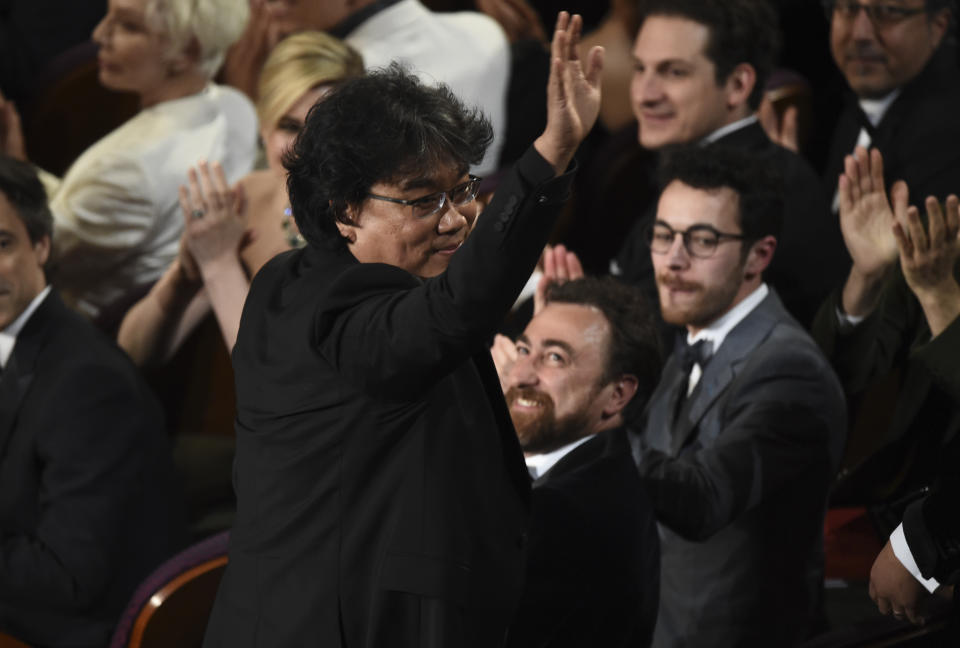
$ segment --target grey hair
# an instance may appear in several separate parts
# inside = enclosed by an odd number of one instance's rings
[[[230,46],[238,40],[246,27],[250,14],[248,0],[147,0],[146,9],[147,20],[168,36],[173,52],[183,52],[194,38],[199,48],[199,68],[208,78],[212,78],[220,67]]]

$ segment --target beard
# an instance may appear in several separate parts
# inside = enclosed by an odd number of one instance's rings
[[[529,454],[539,454],[551,452],[583,437],[587,432],[588,418],[586,413],[582,411],[572,413],[558,419],[555,413],[555,403],[549,395],[533,389],[512,387],[507,391],[506,400],[522,450]],[[519,398],[537,403],[541,407],[531,412],[518,412],[513,410],[513,405]]]

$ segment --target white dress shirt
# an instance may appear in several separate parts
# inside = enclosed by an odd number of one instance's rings
[[[549,453],[531,455],[525,457],[526,463],[532,479],[536,480],[543,475],[549,470],[561,459],[567,454],[593,437],[593,435],[588,435]]]
[[[699,145],[706,146],[729,134],[758,122],[758,118],[754,113],[752,115],[723,126],[709,134],[700,140]]]
[[[47,286],[38,294],[15,320],[0,332],[0,369],[5,368],[12,353],[18,335],[32,315],[51,291],[51,287]]]
[[[757,307],[769,293],[767,285],[763,283],[751,293],[723,315],[705,328],[700,330],[696,335],[687,334],[687,342],[691,345],[701,340],[706,340],[712,343],[712,354],[715,355],[729,332]],[[697,362],[692,369],[689,379],[687,395],[690,395],[702,376],[702,368]]]

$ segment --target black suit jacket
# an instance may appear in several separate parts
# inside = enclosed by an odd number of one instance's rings
[[[275,258],[254,277],[233,355],[238,401],[235,476],[238,506],[227,568],[208,629],[205,645],[238,648],[247,646],[452,647],[501,645],[522,587],[530,482],[486,343],[530,275],[569,188],[569,176],[553,180],[553,171],[532,148],[509,174],[444,274],[424,281],[390,265],[357,262],[348,251],[307,248]]]
[[[0,629],[37,646],[105,646],[118,616],[140,580],[177,548],[176,543],[183,539],[172,497],[172,466],[159,407],[129,360],[86,321],[67,309],[55,292],[48,295],[23,327],[0,381]]]
[[[652,508],[642,490],[623,427],[599,433],[567,454],[534,483],[526,585],[515,620],[511,626],[508,644],[509,648],[580,648],[591,646],[634,648],[650,644],[657,611],[659,572],[659,542]]]
[[[900,179],[908,182],[911,203],[922,207],[926,197],[931,194],[942,200],[948,195],[960,191],[960,149],[956,144],[960,139],[960,122],[955,118],[960,111],[960,69],[957,65],[955,49],[945,45],[933,56],[925,69],[914,79],[905,85],[876,128],[869,124],[853,94],[849,95],[834,132],[825,169],[824,180],[827,195],[834,196],[845,156],[851,154],[862,127],[872,134],[872,146],[880,150],[884,158],[884,174],[887,186]]]
[[[659,385],[649,402],[643,434],[631,439],[641,478],[661,524],[661,599],[653,646],[791,646],[811,632],[822,586],[823,520],[827,491],[837,467],[845,438],[845,407],[841,388],[825,357],[772,293],[732,329],[706,367],[698,384],[675,419],[678,391],[687,379],[674,354],[668,359]]]
[[[849,267],[849,259],[836,218],[830,215],[826,198],[814,171],[800,156],[772,142],[757,122],[731,132],[712,143],[708,147],[727,147],[746,152],[763,160],[782,175],[784,203],[783,222],[774,258],[764,274],[765,281],[777,291],[788,311],[804,325],[808,325],[822,302],[833,289],[842,282]],[[658,194],[650,204],[638,212],[645,215],[638,220],[625,241],[616,260],[616,266],[624,280],[641,286],[655,304],[658,300],[649,248],[643,239],[644,227],[656,217]]]

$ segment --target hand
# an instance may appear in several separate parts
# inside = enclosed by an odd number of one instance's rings
[[[871,569],[869,588],[869,596],[876,603],[881,614],[894,616],[899,619],[906,617],[914,624],[923,625],[927,616],[927,605],[931,596],[922,585],[901,563],[894,553],[890,542],[888,541],[877,557]]]
[[[279,30],[266,5],[266,0],[250,0],[250,14],[245,30],[237,41],[229,48],[223,65],[222,78],[223,82],[242,91],[252,100],[257,100],[259,76],[267,57],[280,38]]]
[[[228,185],[221,165],[215,162],[211,165],[201,161],[196,168],[191,168],[188,173],[188,187],[180,186],[179,196],[181,208],[185,221],[183,240],[187,249],[199,268],[201,274],[205,277],[222,263],[239,263],[238,252],[246,237],[246,202],[241,184],[231,189]]]
[[[546,246],[541,259],[543,270],[543,275],[538,283],[534,298],[534,315],[538,314],[546,305],[546,294],[550,284],[562,284],[570,280],[580,279],[584,277],[584,272],[579,259],[576,254],[567,250],[561,243],[554,247]]]
[[[760,122],[770,139],[779,145],[796,153],[799,153],[798,132],[798,110],[796,106],[788,106],[784,111],[782,119],[779,115],[773,102],[764,97],[760,106],[758,114]]]
[[[525,0],[475,0],[475,5],[478,10],[492,17],[499,23],[506,33],[508,41],[512,43],[528,40],[533,40],[543,43],[546,47],[547,37],[539,15],[533,7]]]
[[[908,200],[908,188],[902,181],[895,183],[891,191],[894,204],[892,210],[884,187],[882,155],[875,148],[869,152],[858,146],[853,156],[846,156],[844,173],[840,177],[838,186],[840,227],[848,250],[852,257],[855,271],[866,277],[875,277],[883,274],[897,259],[897,245],[891,228],[896,219],[905,220]]]
[[[543,134],[538,137],[534,144],[535,148],[554,168],[558,175],[565,171],[579,145],[593,127],[599,113],[601,92],[600,87],[600,76],[603,58],[603,48],[598,46],[592,49],[587,58],[587,69],[585,73],[578,54],[578,48],[582,27],[582,19],[578,14],[571,18],[567,12],[559,12],[551,49],[551,69],[547,89],[547,124]]]
[[[24,139],[20,117],[12,101],[8,101],[0,92],[0,152],[12,158],[26,162],[27,158]]]
[[[924,311],[932,336],[935,337],[960,315],[960,289],[955,274],[960,248],[960,202],[954,194],[946,199],[946,215],[935,197],[927,197],[926,204],[928,227],[926,231],[915,206],[906,211],[906,225],[900,222],[893,223],[893,233],[897,242],[901,266],[906,282],[919,301]]]
[[[508,388],[507,379],[512,368],[516,361],[518,356],[515,343],[507,337],[498,333],[494,339],[493,345],[491,348],[491,353],[499,378],[503,393],[506,394]]]

